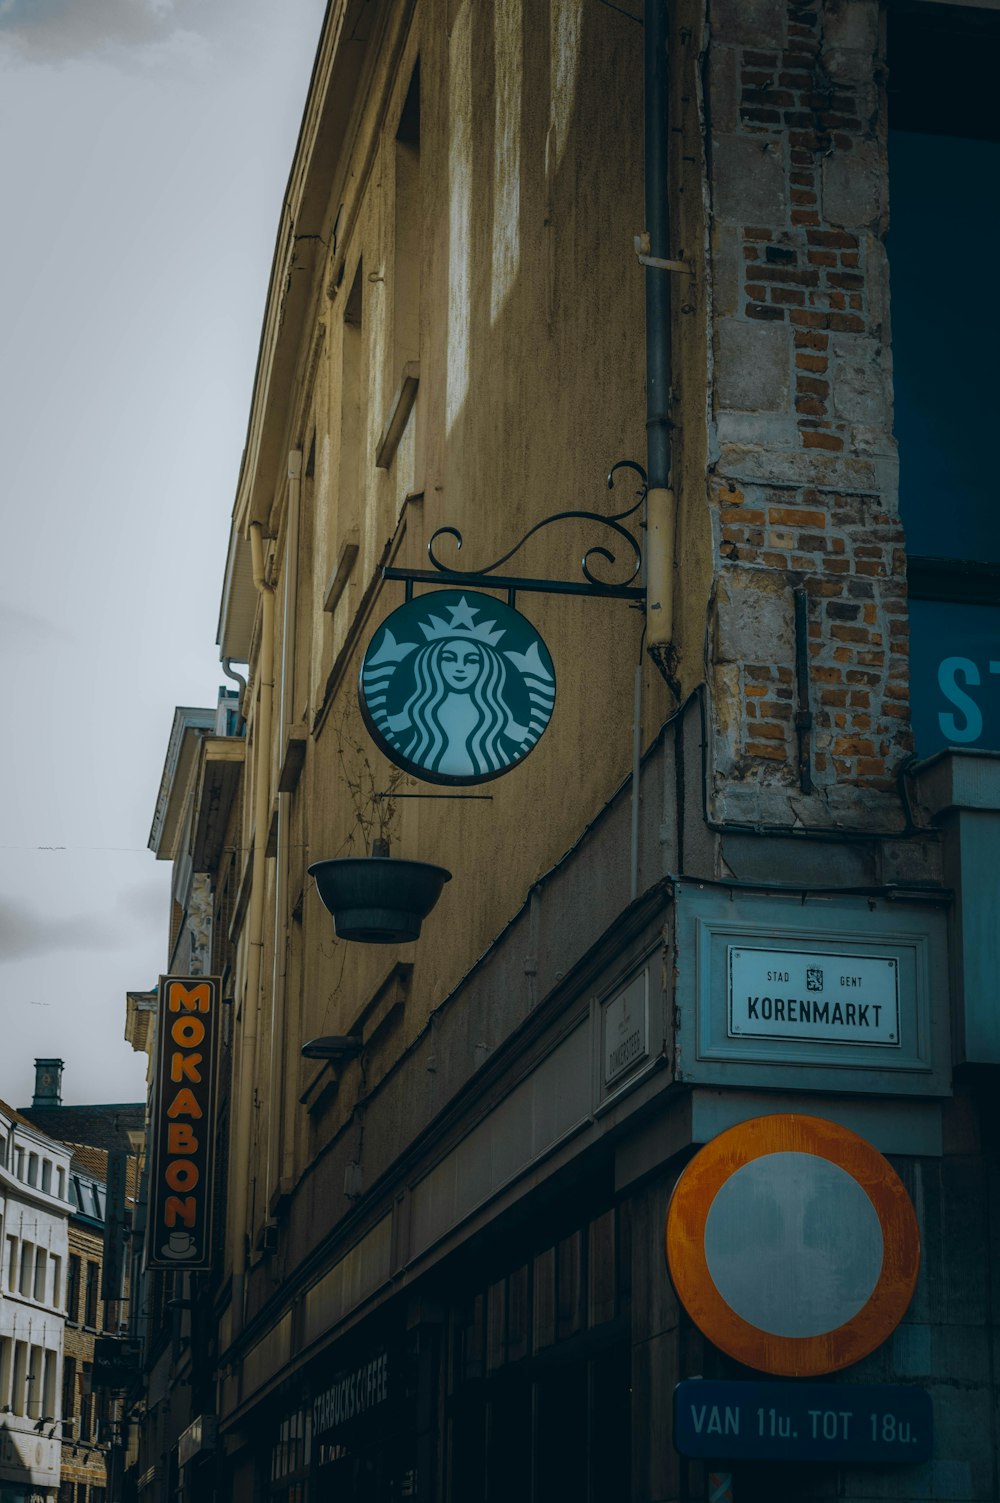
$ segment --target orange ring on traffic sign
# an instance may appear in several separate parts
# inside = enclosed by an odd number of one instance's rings
[[[669,1202],[665,1233],[667,1263],[678,1297],[697,1326],[717,1347],[745,1365],[770,1374],[801,1377],[831,1373],[856,1362],[880,1345],[898,1325],[911,1300],[920,1268],[920,1242],[916,1217],[907,1191],[887,1160],[860,1136],[835,1123],[817,1117],[784,1114],[754,1118],[725,1131],[701,1149],[679,1177]],[[842,1325],[818,1335],[786,1336],[765,1331],[743,1318],[724,1299],[711,1275],[705,1249],[706,1224],[717,1194],[732,1175],[752,1161],[776,1153],[799,1153],[823,1158],[852,1176],[868,1197],[880,1223],[883,1247],[882,1265],[873,1290],[864,1305]]]

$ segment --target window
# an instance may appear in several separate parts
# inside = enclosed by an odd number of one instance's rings
[[[366,438],[367,407],[364,398],[364,357],[363,334],[364,312],[364,262],[359,260],[354,279],[344,307],[342,338],[340,454],[334,531],[334,572],[327,590],[324,608],[332,612],[343,598],[353,562],[358,550],[357,523],[364,483],[363,457]],[[348,596],[348,616],[350,612],[350,596]]]
[[[97,1324],[97,1313],[99,1274],[99,1265],[94,1261],[88,1259],[86,1273],[85,1307],[84,1314],[84,1326],[96,1328]]]
[[[900,463],[900,509],[907,539],[910,606],[912,713],[917,752],[924,757],[945,745],[1000,749],[1000,533],[996,520],[991,439],[1000,389],[994,352],[1000,333],[1000,318],[993,288],[996,246],[1000,232],[1000,199],[981,188],[1000,174],[1000,121],[991,105],[993,81],[1000,63],[1000,15],[983,10],[896,4],[889,11],[889,123],[891,312],[895,427]],[[964,299],[975,299],[976,317],[929,281],[931,258],[959,236]]]
[[[13,1236],[8,1236],[6,1240],[7,1253],[6,1262],[6,1282],[8,1290],[13,1293],[16,1289],[17,1283],[18,1259],[18,1239]]]
[[[56,1172],[57,1189],[56,1191],[58,1198],[65,1199],[66,1177],[65,1167],[59,1166]]]
[[[19,1415],[25,1415],[28,1348],[26,1342],[16,1341],[14,1350],[12,1388],[10,1401],[13,1412]]]
[[[81,1257],[72,1253],[69,1257],[66,1301],[67,1319],[74,1324],[79,1321],[79,1309],[81,1278]]]
[[[60,1255],[52,1254],[50,1258],[52,1266],[52,1290],[51,1303],[57,1309],[61,1307],[62,1291],[61,1285],[62,1261]]]
[[[19,1291],[23,1296],[30,1297],[32,1293],[33,1263],[34,1246],[27,1242],[22,1242],[19,1286]]]
[[[457,1503],[480,1503],[493,1498],[533,1497],[616,1498],[628,1495],[631,1434],[628,1251],[628,1212],[621,1206],[575,1228],[527,1256],[529,1249],[483,1289],[460,1293],[451,1311],[446,1419],[449,1497]]]
[[[82,1385],[83,1391],[80,1404],[79,1440],[89,1441],[93,1439],[94,1394],[91,1390],[92,1364],[84,1362],[82,1366]]]
[[[9,1406],[11,1401],[11,1387],[13,1348],[13,1341],[8,1338],[0,1338],[0,1407]]]
[[[311,1413],[298,1409],[280,1422],[271,1451],[269,1498],[275,1503],[302,1503],[311,1456]]]
[[[28,1157],[28,1164],[27,1181],[30,1186],[37,1186],[38,1180],[39,1159],[37,1153],[31,1152]]]
[[[326,681],[335,648],[347,629],[358,587],[351,579],[359,551],[358,517],[365,476],[362,460],[366,448],[368,411],[364,348],[364,263],[360,258],[344,306],[341,338],[339,458],[337,464],[337,488],[333,508],[313,508],[316,556],[326,555],[330,571],[323,590],[323,628],[314,641],[314,703],[324,703]]]
[[[56,1391],[57,1357],[56,1352],[47,1348],[44,1352],[43,1371],[42,1416],[56,1416]]]
[[[398,382],[405,365],[419,359],[419,316],[421,249],[420,124],[420,76],[418,63],[414,69],[400,117],[395,144],[395,177],[393,325],[393,359],[391,374],[393,383]]]
[[[76,1385],[76,1359],[68,1356],[64,1358],[63,1368],[61,1417],[65,1421],[76,1415],[77,1390]],[[64,1425],[63,1430],[64,1435],[69,1435],[73,1432],[71,1427]]]
[[[48,1269],[47,1265],[48,1261],[47,1252],[40,1247],[36,1252],[33,1287],[33,1296],[36,1301],[44,1302],[46,1295],[46,1286]]]
[[[28,1366],[28,1388],[26,1412],[29,1418],[38,1419],[44,1412],[41,1407],[43,1396],[43,1348],[33,1343],[30,1347]]]
[[[46,1159],[42,1161],[41,1187],[45,1193],[51,1193],[53,1164],[51,1160]]]

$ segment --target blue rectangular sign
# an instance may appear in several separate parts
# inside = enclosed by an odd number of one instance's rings
[[[910,600],[910,674],[912,719],[917,755],[927,757],[946,746],[1000,750],[1000,611],[996,606],[920,600]]]
[[[744,1382],[697,1379],[682,1381],[674,1390],[674,1446],[687,1457],[804,1461],[917,1463],[931,1457],[933,1421],[931,1399],[923,1389],[898,1385],[820,1384],[809,1382]]]

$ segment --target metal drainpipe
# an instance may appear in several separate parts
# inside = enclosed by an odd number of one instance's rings
[[[267,1214],[270,1218],[286,1169],[286,1033],[285,1009],[288,927],[287,907],[288,885],[288,830],[290,794],[279,792],[274,917],[274,944],[272,980],[267,1145]],[[297,612],[300,499],[302,452],[295,450],[288,453],[288,489],[282,617],[281,678],[278,724],[279,759],[283,753],[293,716],[295,657],[295,629]]]
[[[253,1099],[260,1011],[260,986],[262,969],[266,850],[270,815],[270,775],[274,672],[274,591],[265,581],[261,523],[249,524],[254,583],[261,596],[262,620],[258,663],[259,699],[254,730],[255,766],[253,863],[248,918],[246,989],[244,995],[235,1150],[232,1154],[234,1202],[232,1223],[235,1237],[233,1276],[236,1318],[241,1328],[245,1320],[246,1281],[249,1192],[249,1181],[253,1171],[251,1159]]]
[[[647,650],[669,683],[672,678],[670,657],[673,633],[673,579],[676,506],[671,484],[671,272],[664,268],[645,266],[646,339],[647,457],[648,484],[646,553],[647,567]],[[667,61],[668,17],[666,0],[645,0],[644,51],[644,80],[645,210],[650,256],[664,260],[670,257],[667,163],[668,121]]]

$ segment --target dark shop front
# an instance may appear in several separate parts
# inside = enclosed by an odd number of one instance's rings
[[[398,1499],[444,1499],[473,1503],[520,1497],[568,1495],[583,1502],[629,1495],[631,1470],[632,1280],[631,1217],[628,1201],[594,1211],[592,1188],[518,1208],[515,1228],[464,1248],[370,1319],[371,1336],[361,1328],[288,1382],[272,1408],[267,1457],[261,1456],[261,1495],[273,1503],[394,1503]]]

